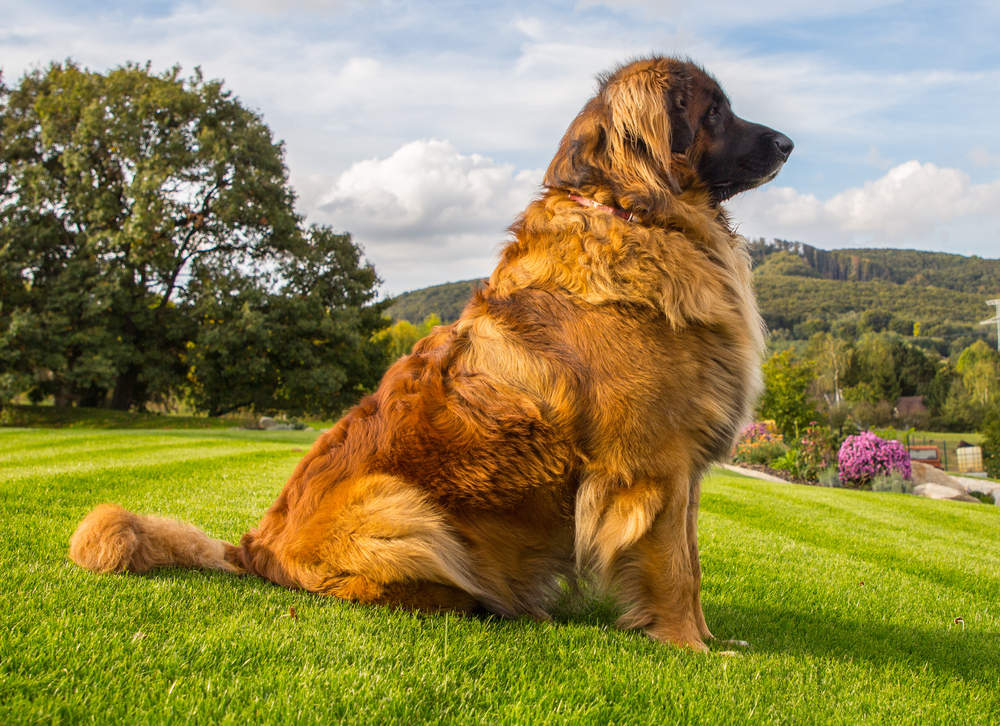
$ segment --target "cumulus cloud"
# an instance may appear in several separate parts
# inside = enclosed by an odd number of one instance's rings
[[[956,222],[966,229],[970,223],[980,223],[983,236],[976,242],[984,246],[980,254],[986,253],[990,238],[997,242],[996,224],[1000,217],[1000,180],[985,184],[972,184],[969,175],[960,170],[912,160],[892,168],[882,177],[858,187],[850,188],[823,202],[812,194],[801,194],[790,187],[772,187],[734,201],[730,207],[735,217],[742,219],[746,234],[796,239],[824,246],[856,246],[871,243],[918,246],[932,239],[938,244],[947,237],[946,227]],[[952,240],[957,244],[968,244],[963,240]]]
[[[995,154],[989,151],[989,149],[980,146],[972,148],[966,156],[972,161],[975,166],[979,167],[1000,166],[1000,154]]]
[[[512,164],[499,164],[479,154],[464,155],[448,141],[418,140],[404,145],[387,158],[358,161],[334,180],[325,193],[317,195],[314,181],[311,193],[316,204],[309,217],[350,231],[375,263],[393,293],[434,282],[489,275],[495,251],[504,238],[504,230],[538,192],[542,170],[516,170]]]

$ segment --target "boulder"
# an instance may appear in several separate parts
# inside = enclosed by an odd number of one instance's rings
[[[954,477],[935,467],[911,460],[912,474],[912,481],[915,486],[914,494],[936,499],[950,499],[960,501],[981,501],[967,494],[972,490],[993,495],[996,502],[1000,505],[1000,484],[986,480],[981,480],[969,477]]]
[[[943,471],[933,466],[915,461],[911,461],[912,475],[911,481],[914,485],[931,484],[948,487],[961,493],[965,493],[966,489],[963,485],[947,474]]]
[[[917,485],[914,489],[914,494],[927,498],[979,503],[979,500],[962,491],[957,491],[952,487],[934,483],[926,483]]]

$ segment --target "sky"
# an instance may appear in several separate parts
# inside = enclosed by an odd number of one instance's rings
[[[822,248],[893,247],[1000,258],[1000,4],[996,0],[936,2],[747,0],[546,0],[468,3],[413,0],[0,0],[0,67],[9,86],[31,70],[69,58],[94,71],[105,71],[132,60],[162,72],[179,63],[187,75],[199,65],[207,78],[220,78],[245,106],[256,110],[283,143],[298,210],[308,221],[351,232],[382,279],[387,296],[443,282],[489,276],[512,220],[538,192],[542,176],[568,124],[596,90],[595,75],[629,59],[654,53],[691,57],[719,78],[739,116],[778,129],[795,140],[795,150],[776,181],[726,202],[741,235],[796,240]]]

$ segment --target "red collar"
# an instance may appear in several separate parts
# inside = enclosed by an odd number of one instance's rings
[[[570,194],[569,198],[575,201],[582,206],[598,209],[605,212],[610,213],[627,221],[633,221],[634,217],[632,213],[627,211],[606,205],[597,202],[575,194]]]

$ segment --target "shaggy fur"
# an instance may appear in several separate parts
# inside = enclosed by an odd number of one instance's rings
[[[455,324],[436,329],[389,369],[379,387],[314,444],[260,523],[235,546],[211,539],[190,525],[135,514],[104,504],[85,518],[72,538],[70,556],[83,567],[100,572],[141,572],[168,565],[251,573],[282,585],[360,602],[463,612],[481,608],[508,617],[545,617],[563,579],[584,572],[620,598],[626,609],[620,624],[667,642],[704,651],[703,638],[711,637],[701,610],[697,523],[700,479],[711,462],[727,454],[759,391],[763,334],[743,240],[733,232],[719,201],[773,178],[793,147],[784,135],[735,117],[716,81],[690,62],[656,56],[623,66],[602,78],[599,92],[573,122],[545,176],[545,192],[516,220],[498,266]],[[572,193],[632,213],[631,221],[570,199]]]

